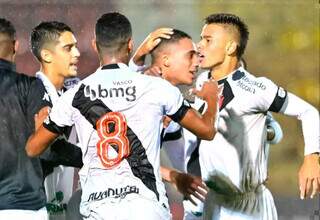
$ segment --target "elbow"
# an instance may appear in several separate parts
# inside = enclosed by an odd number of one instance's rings
[[[25,146],[26,153],[28,157],[36,157],[40,154],[39,153],[36,149],[37,148],[34,148],[30,140],[30,138],[27,142],[26,147]]]
[[[217,129],[213,128],[211,129],[207,132],[206,133],[206,134],[202,136],[204,137],[200,137],[201,139],[211,141],[209,140],[213,140],[216,134],[216,130]]]
[[[26,148],[26,152],[28,157],[34,157],[38,156],[38,153],[31,148],[27,146]]]

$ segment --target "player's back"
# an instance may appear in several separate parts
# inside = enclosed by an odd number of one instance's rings
[[[75,124],[79,138],[80,145],[82,149],[84,166],[80,172],[80,177],[83,189],[82,201],[85,203],[96,202],[106,199],[113,201],[129,198],[134,198],[139,195],[167,206],[167,199],[165,195],[165,190],[159,172],[160,132],[162,128],[162,115],[173,115],[177,113],[183,102],[183,98],[178,89],[162,79],[143,75],[132,71],[123,63],[104,66],[82,81],[74,88],[67,92],[57,106],[53,108],[50,117],[59,125],[69,124],[68,119],[61,119],[64,113],[63,109],[71,105],[72,111],[77,113],[71,117]]]

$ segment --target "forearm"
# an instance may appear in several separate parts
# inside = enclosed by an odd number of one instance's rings
[[[48,147],[58,136],[58,134],[51,132],[45,128],[44,128],[42,124],[39,129],[30,136],[28,140],[25,148],[28,156],[31,157],[35,157],[39,155],[45,151]]]
[[[320,127],[319,122],[319,112],[313,106],[296,96],[288,92],[288,97],[287,104],[284,109],[281,110],[284,114],[294,116],[301,120],[302,124],[302,129],[304,138],[305,146],[304,154],[307,155],[318,152],[320,152],[320,148],[319,137],[320,139],[319,131]]]

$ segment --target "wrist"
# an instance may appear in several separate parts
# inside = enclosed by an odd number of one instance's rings
[[[312,153],[304,156],[304,161],[307,162],[312,160],[313,161],[314,160],[319,161],[320,157],[319,152],[314,152],[316,153]]]

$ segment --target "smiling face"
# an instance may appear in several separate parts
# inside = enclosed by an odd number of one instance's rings
[[[64,78],[76,76],[77,74],[77,67],[78,59],[80,55],[80,53],[77,47],[77,42],[72,32],[66,31],[62,33],[61,34],[57,43],[54,45],[52,49],[50,49],[51,57],[51,62],[54,67],[55,72],[60,75],[64,77]]]
[[[167,80],[174,85],[191,85],[198,69],[199,62],[198,57],[195,46],[191,39],[187,38],[181,38],[178,42],[168,45],[168,50],[163,56],[163,69],[164,69],[162,77]]]
[[[206,24],[203,28],[201,34],[201,39],[197,46],[198,48],[199,55],[200,67],[204,69],[211,69],[223,63],[227,54],[227,45],[229,41],[230,37],[229,37],[226,29],[222,25],[216,24]]]

